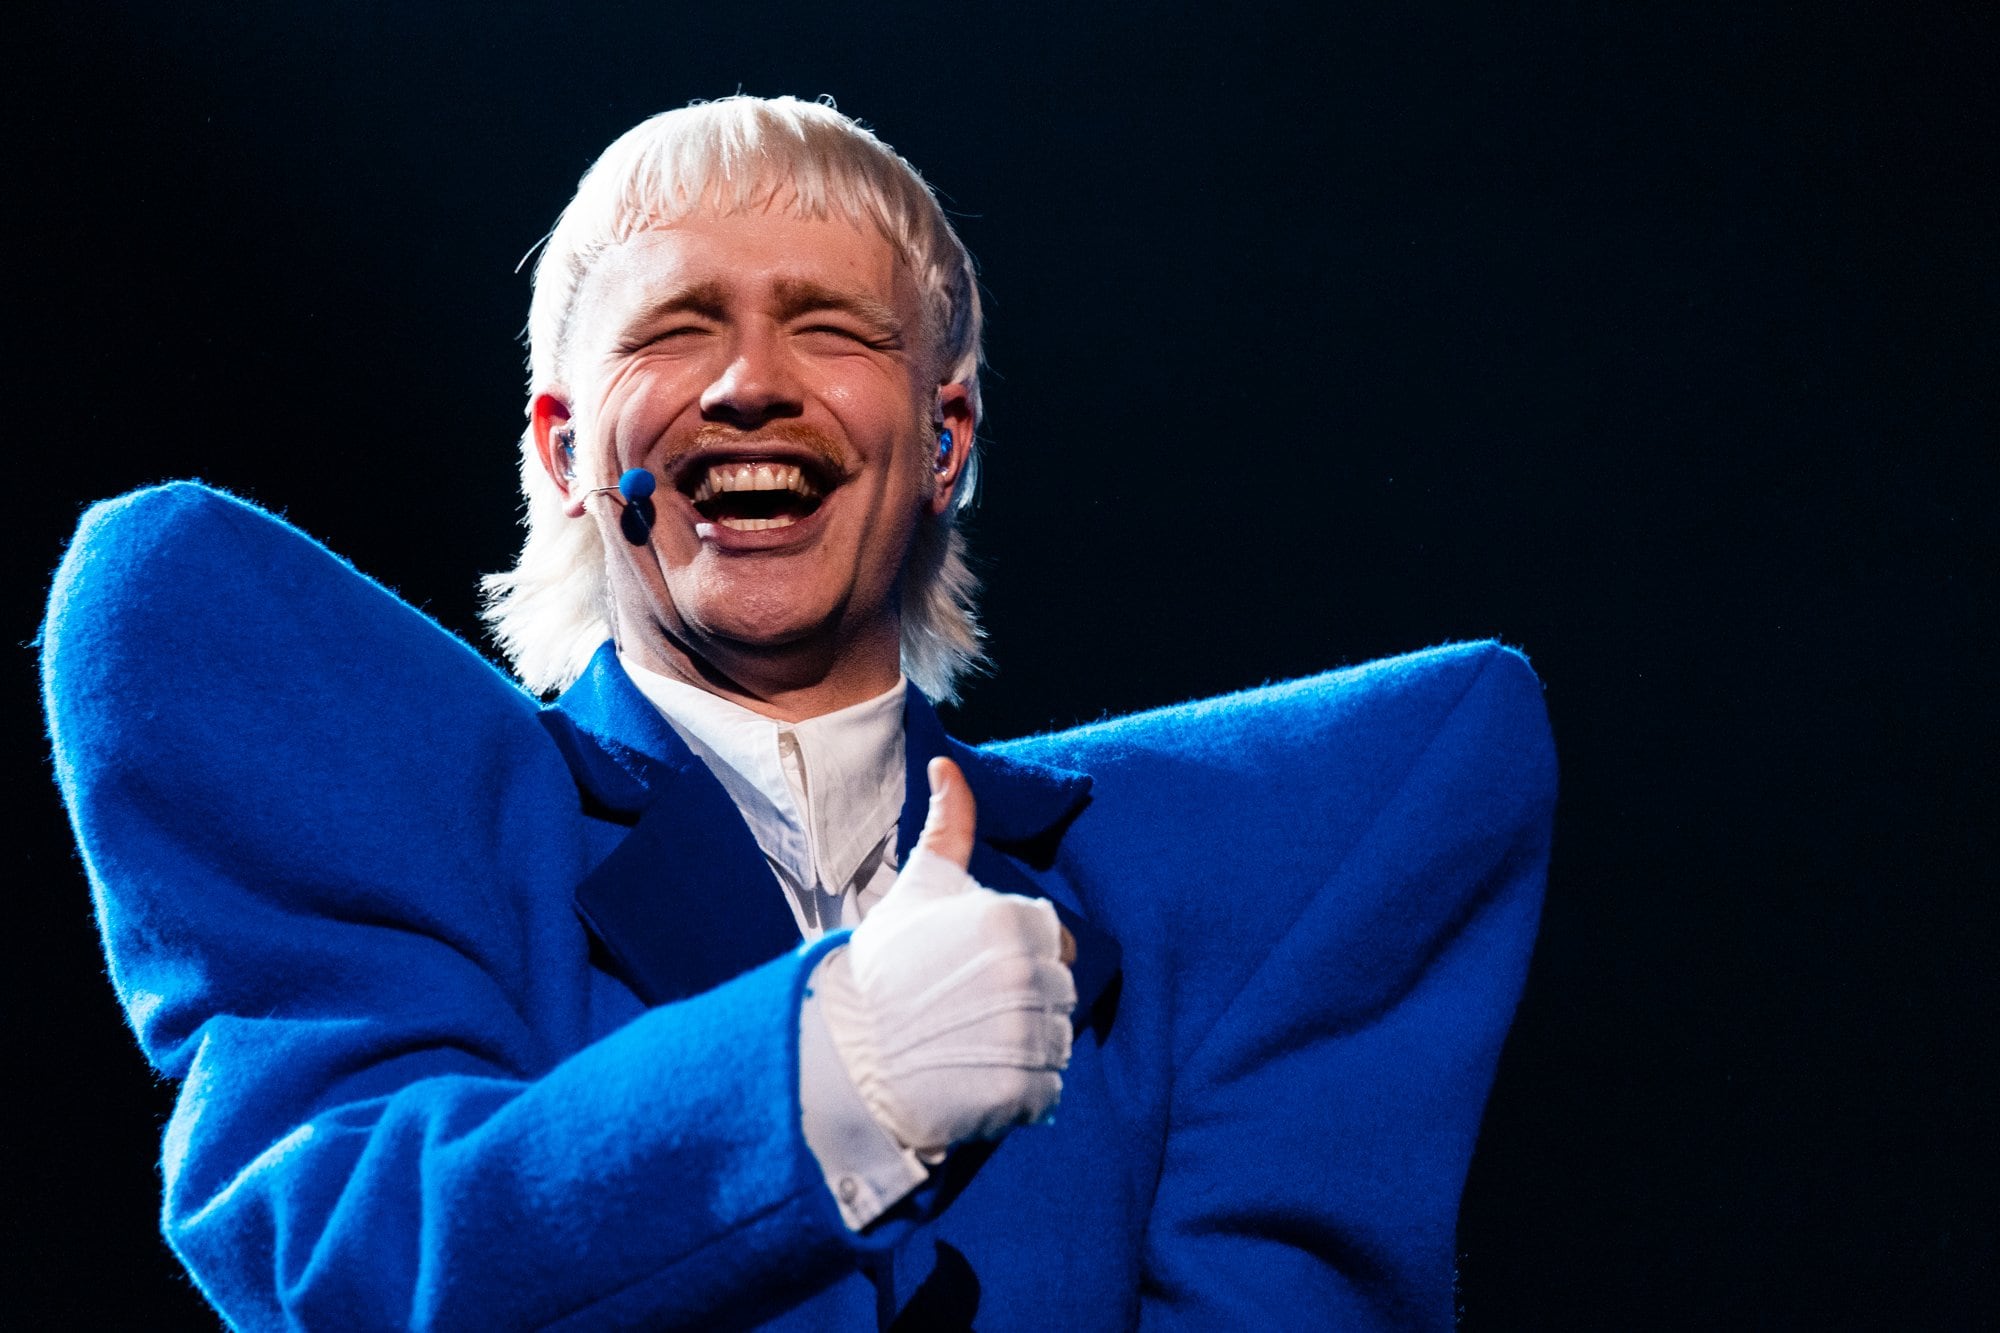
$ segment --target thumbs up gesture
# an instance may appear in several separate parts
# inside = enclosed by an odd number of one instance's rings
[[[1041,1119],[1057,1102],[1070,1053],[1075,987],[1066,964],[1074,950],[1048,902],[983,889],[966,873],[976,829],[975,799],[955,763],[940,757],[928,767],[931,797],[926,824],[894,885],[840,949],[815,974],[814,985],[829,1032],[858,1091],[880,1125],[933,1165],[957,1142],[998,1137],[1012,1126]]]

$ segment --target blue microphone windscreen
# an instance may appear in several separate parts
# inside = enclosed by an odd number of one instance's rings
[[[619,492],[628,501],[637,501],[651,496],[656,491],[656,477],[649,471],[640,467],[625,471],[621,476],[618,485]]]

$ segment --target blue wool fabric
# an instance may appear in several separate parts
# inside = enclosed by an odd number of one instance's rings
[[[1537,683],[1519,655],[1491,643],[1465,645],[979,750],[949,740],[913,694],[905,847],[921,814],[923,760],[958,757],[980,803],[980,882],[1051,899],[1078,934],[1082,1026],[1055,1123],[958,1150],[919,1192],[862,1235],[847,1232],[799,1130],[797,1013],[815,959],[844,935],[804,949],[741,819],[607,653],[548,711],[460,642],[279,519],[197,483],[143,490],[89,511],[57,575],[44,634],[44,684],[58,777],[82,846],[113,981],[148,1061],[182,1089],[162,1147],[163,1231],[214,1305],[240,1329],[874,1327],[1058,1328],[1451,1327],[1455,1214],[1485,1095],[1528,963],[1546,860],[1555,771]]]

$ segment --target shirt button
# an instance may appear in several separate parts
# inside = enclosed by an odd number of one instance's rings
[[[838,1191],[840,1199],[846,1203],[853,1204],[859,1192],[858,1184],[853,1177],[842,1177],[838,1183]]]

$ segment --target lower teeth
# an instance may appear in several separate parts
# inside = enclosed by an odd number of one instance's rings
[[[787,527],[798,521],[794,516],[784,515],[770,518],[720,518],[715,521],[721,525],[735,531],[754,531]]]

